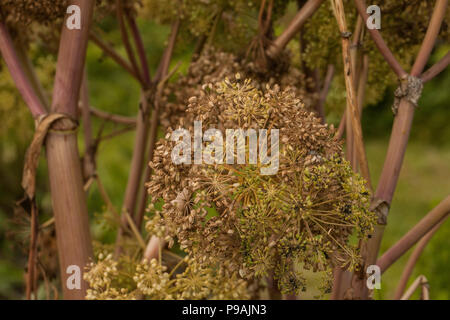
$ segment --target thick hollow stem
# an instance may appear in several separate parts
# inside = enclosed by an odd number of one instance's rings
[[[349,271],[345,270],[340,267],[335,267],[333,270],[333,283],[332,292],[330,298],[330,300],[341,300],[345,299],[345,290],[349,287],[345,285],[348,283],[351,283],[352,273]]]
[[[70,274],[66,273],[67,268],[72,265],[78,266],[82,272],[92,254],[92,247],[89,228],[86,196],[83,186],[83,182],[78,150],[76,128],[70,120],[62,119],[53,125],[47,136],[46,147],[53,208],[55,219],[58,250],[62,284],[65,299],[84,299],[87,285],[83,280],[80,289],[69,289],[66,282]],[[93,0],[74,0],[69,3],[81,7],[81,21],[82,25],[80,30],[69,30],[64,23],[61,38],[55,80],[52,105],[52,112],[64,113],[76,118],[80,86],[82,80],[89,30],[94,4]]]
[[[400,103],[398,113],[395,118],[388,150],[378,187],[376,194],[376,198],[384,201],[390,205],[395,190],[409,137],[411,127],[415,109],[415,106],[406,99],[402,99]],[[423,49],[424,45],[432,48],[437,37],[437,33],[442,22],[443,16],[438,12],[444,11],[447,4],[447,0],[438,0],[431,20],[429,26],[430,31],[427,31],[426,38],[423,42],[422,47],[416,60],[415,66],[413,68],[414,73],[413,76],[417,76],[422,72],[424,65],[421,61],[426,57],[428,59],[431,48]]]
[[[375,195],[373,203],[375,205],[373,209],[376,211],[379,217],[379,225],[376,226],[374,232],[369,240],[362,244],[361,253],[364,260],[364,266],[375,264],[377,258],[383,235],[390,204],[394,193],[400,172],[408,141],[415,109],[414,105],[406,99],[402,99],[399,106],[398,112],[395,118],[384,166],[382,172]],[[355,292],[356,297],[366,299],[369,293],[364,279],[355,274],[352,286]]]
[[[88,36],[93,8],[93,1],[87,0],[74,0],[69,3],[80,6],[81,10],[81,30],[69,30],[64,23],[60,42],[53,95],[52,104],[52,112],[64,113],[76,118],[79,95],[84,69],[84,65],[88,40]]]
[[[367,243],[363,244],[361,250],[363,254],[365,266],[374,264],[378,255],[386,222],[390,204],[392,200],[397,183],[406,150],[415,110],[415,105],[406,99],[401,99],[394,122],[388,149],[383,168],[373,202],[375,211],[378,213],[380,225],[377,226],[374,233]],[[423,60],[427,59],[432,49],[423,47],[434,46],[443,17],[441,12],[447,5],[448,0],[437,0],[432,17],[429,24],[429,30],[427,32],[415,64],[413,68],[414,76],[418,76],[423,70],[424,65]],[[395,67],[398,64],[392,54],[388,55],[387,47],[381,38],[377,30],[369,30],[372,36],[380,50],[400,78],[406,78],[406,74],[402,74],[402,70]],[[365,284],[365,278],[354,275],[353,288],[357,296],[364,299],[368,297],[369,292]],[[365,16],[365,4],[363,0],[355,0],[358,10],[363,17]]]
[[[83,187],[83,183],[79,158],[76,133],[72,132],[49,132],[46,142],[49,173],[53,209],[55,218],[57,242],[63,289],[65,299],[84,299],[87,286],[87,282],[81,281],[81,288],[70,290],[66,283],[70,274],[66,273],[67,268],[72,265],[78,266],[82,272],[92,256],[91,238],[90,238],[87,206],[86,197]],[[67,128],[67,130],[73,130],[73,128]],[[64,130],[64,126],[60,129]]]
[[[392,131],[388,149],[376,194],[376,198],[381,199],[389,204],[391,203],[392,199],[397,183],[406,150],[414,114],[415,110],[415,106],[403,98],[399,106],[398,112],[395,118]]]

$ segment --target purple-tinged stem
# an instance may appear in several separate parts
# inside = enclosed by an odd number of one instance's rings
[[[404,269],[400,280],[397,286],[396,292],[394,298],[396,300],[400,299],[406,287],[408,281],[410,277],[419,258],[426,246],[433,236],[442,225],[446,221],[443,220],[430,230],[417,244],[414,250],[410,256],[406,265]]]
[[[17,88],[31,112],[34,118],[36,118],[47,113],[45,108],[35,91],[30,81],[27,76],[21,63],[8,30],[3,21],[0,21],[0,50],[4,60],[15,83]]]
[[[305,3],[295,16],[289,25],[278,38],[276,38],[271,46],[267,49],[267,53],[270,57],[274,58],[279,55],[284,48],[295,35],[303,26],[310,17],[317,11],[324,0],[310,0]]]
[[[418,241],[430,231],[434,227],[447,218],[450,213],[450,196],[447,196],[443,201],[423,218],[395,244],[389,249],[377,260],[377,264],[383,272],[396,261],[414,245]]]
[[[142,71],[143,73],[143,77],[147,87],[150,85],[151,79],[148,63],[146,56],[145,49],[139,30],[136,23],[135,19],[129,16],[131,15],[127,14],[126,13],[126,17],[132,33],[136,46],[138,54],[141,64]]]
[[[399,78],[404,78],[407,74],[401,66],[400,64],[384,41],[378,29],[368,29],[369,32],[380,52]],[[364,0],[354,0],[355,4],[359,13],[363,19],[364,22],[366,22],[368,18],[368,14],[366,12],[367,6]]]
[[[69,266],[77,266],[82,272],[93,255],[89,224],[86,194],[83,187],[83,180],[78,149],[77,126],[73,120],[63,118],[54,123],[47,135],[46,148],[53,212],[55,217],[56,232],[61,280],[65,299],[84,299],[88,285],[85,281],[81,281],[81,289],[70,289],[66,282],[72,273],[67,273]],[[64,23],[62,30],[54,85],[51,112],[56,113],[63,113],[75,119],[77,115],[80,87],[82,80],[89,32],[95,0],[71,0],[68,4],[80,6],[81,12],[81,30],[69,30]]]
[[[133,68],[128,61],[127,61],[116,52],[111,46],[106,43],[95,34],[91,32],[90,37],[90,39],[107,55],[112,59],[120,66],[124,69],[131,75],[139,81],[141,80]]]
[[[422,82],[427,82],[431,80],[447,68],[450,63],[450,50],[445,56],[426,71],[421,75]]]
[[[435,5],[431,19],[428,28],[416,59],[411,71],[411,75],[416,77],[420,76],[424,69],[428,61],[435,44],[438,35],[441,28],[442,23],[445,17],[448,0],[437,0]]]

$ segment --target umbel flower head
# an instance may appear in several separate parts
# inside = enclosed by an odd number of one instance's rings
[[[53,54],[57,52],[59,43],[60,33],[66,12],[70,2],[66,0],[2,0],[0,3],[0,19],[6,24],[13,39],[26,47],[33,43],[38,45],[44,48]]]
[[[86,298],[90,300],[128,300],[142,298],[155,300],[206,299],[216,300],[249,299],[250,293],[247,282],[235,275],[230,275],[221,268],[212,268],[201,264],[187,256],[179,259],[178,263],[170,268],[157,259],[139,261],[123,255],[116,260],[106,252],[98,254],[97,262],[92,262],[87,266],[87,270],[84,274],[84,279],[89,283],[90,289],[88,289]]]
[[[1,13],[7,18],[7,22],[14,24],[27,25],[32,22],[36,22],[46,24],[60,18],[64,17],[68,1],[66,0],[41,0],[37,1],[33,0],[3,0],[0,5]]]
[[[269,133],[275,129],[279,129],[279,169],[275,175],[261,175],[262,164],[228,164],[224,163],[204,164],[173,164],[171,156],[175,143],[170,140],[171,131],[157,146],[154,158],[150,165],[155,172],[147,186],[153,202],[149,208],[154,215],[147,225],[149,231],[163,235],[170,245],[176,241],[195,260],[204,265],[224,267],[227,271],[235,273],[248,280],[273,275],[283,292],[298,292],[305,289],[305,281],[298,266],[315,271],[329,271],[334,265],[354,269],[358,267],[360,260],[356,247],[348,242],[351,235],[364,239],[375,223],[374,214],[369,211],[370,195],[363,179],[354,172],[342,156],[341,143],[334,138],[335,131],[332,126],[325,125],[312,113],[306,109],[301,99],[291,90],[267,85],[263,91],[256,88],[250,80],[242,80],[238,74],[235,81],[225,80],[215,84],[206,84],[198,95],[190,98],[187,110],[188,118],[202,121],[203,130],[217,128],[223,132],[227,129],[267,129]],[[193,136],[193,126],[189,123],[187,127]],[[245,141],[246,150],[250,149],[249,140]],[[180,127],[185,125],[181,119]],[[207,145],[203,143],[204,151]]]
[[[22,42],[29,43],[38,40],[56,52],[58,47],[60,32],[64,19],[67,15],[67,10],[70,4],[69,0],[2,0],[0,3],[0,18],[8,27],[13,38],[20,38]],[[103,17],[115,13],[116,7],[116,0],[94,0],[96,8],[94,9],[95,17],[97,21]],[[139,5],[139,0],[128,0],[122,2],[123,9],[132,15],[136,15],[136,10]]]
[[[299,97],[301,96],[307,106],[313,104],[317,97],[309,93],[305,89],[307,80],[302,72],[292,65],[286,62],[288,59],[287,52],[283,57],[284,63],[276,68],[272,68],[269,72],[262,73],[258,71],[253,61],[248,61],[228,52],[223,51],[212,46],[207,45],[199,56],[195,60],[191,62],[186,75],[181,76],[174,82],[168,84],[164,90],[163,99],[162,103],[164,107],[160,114],[160,123],[165,128],[174,127],[178,126],[181,117],[186,124],[193,122],[192,113],[186,113],[186,104],[189,98],[200,94],[205,86],[223,81],[226,77],[231,78],[239,72],[242,78],[251,78],[255,80],[253,84],[259,89],[263,89],[268,84],[271,86],[278,84],[282,90],[287,89],[294,92]]]
[[[435,5],[435,1],[421,0],[385,0],[377,2],[382,14],[382,26],[380,31],[386,43],[397,59],[404,68],[409,68],[413,65],[429,24]],[[305,47],[302,59],[311,70],[317,69],[326,70],[328,64],[336,65],[336,75],[343,71],[342,60],[341,39],[332,6],[328,3],[320,7],[317,11],[306,23],[303,29],[303,34]],[[366,31],[358,44],[360,51],[368,55],[369,69],[367,89],[365,95],[366,105],[375,104],[382,99],[384,92],[388,87],[397,85],[398,79]],[[334,82],[327,100],[327,110],[335,110],[339,106],[345,105],[345,97],[342,93],[346,88],[342,77]],[[440,43],[450,43],[450,10],[447,9],[439,34]],[[348,4],[345,14],[349,26],[355,25],[358,15],[357,10],[350,9],[352,0]]]

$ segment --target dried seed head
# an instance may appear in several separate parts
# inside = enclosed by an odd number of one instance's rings
[[[370,196],[362,178],[354,173],[349,165],[342,157],[341,143],[334,139],[334,129],[321,123],[304,105],[301,99],[292,88],[266,83],[257,87],[258,82],[247,79],[234,82],[227,78],[210,86],[206,86],[194,99],[190,93],[186,117],[189,131],[193,134],[193,120],[202,120],[203,131],[211,127],[224,130],[229,128],[258,129],[278,128],[282,138],[280,144],[280,164],[278,173],[272,176],[261,176],[260,165],[225,165],[219,164],[205,165],[173,165],[170,155],[175,143],[167,140],[159,141],[154,160],[149,164],[155,172],[147,186],[152,199],[163,199],[162,210],[154,212],[157,223],[165,227],[166,236],[176,238],[193,259],[204,265],[220,266],[227,262],[233,267],[227,271],[249,280],[274,273],[283,291],[301,291],[305,287],[303,278],[293,271],[296,264],[302,262],[305,268],[324,272],[338,265],[354,268],[360,263],[357,249],[348,243],[349,236],[356,231],[363,238],[372,228],[375,222],[374,214],[369,211]],[[153,229],[156,222],[148,222],[148,228]],[[185,211],[186,205],[191,203],[190,209]],[[181,183],[174,184],[175,176]]]

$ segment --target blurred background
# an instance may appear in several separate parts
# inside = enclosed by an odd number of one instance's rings
[[[426,85],[415,117],[410,141],[394,198],[382,246],[382,252],[392,245],[450,192],[450,70],[448,69]],[[15,205],[24,195],[20,185],[24,154],[33,133],[33,120],[17,94],[7,71],[0,70],[0,299],[24,299],[24,279],[27,257],[29,220],[26,211]],[[90,102],[95,108],[128,116],[136,115],[140,91],[138,84],[109,59],[94,45],[90,43],[87,56]],[[120,208],[127,179],[135,132],[131,131],[104,141],[99,145],[97,164],[98,173],[116,208]],[[365,107],[362,119],[370,170],[375,187],[382,168],[393,120],[391,109],[394,87],[390,87],[379,103]],[[422,274],[429,278],[431,299],[450,299],[449,248],[450,224],[448,220],[433,237],[418,262],[410,282]],[[88,194],[93,238],[104,243],[112,243],[115,238],[114,230],[117,220],[104,206],[97,187],[93,185]],[[153,74],[164,47],[170,28],[150,22],[139,21]],[[41,159],[38,175],[37,200],[39,204],[41,224],[48,222],[51,217],[51,204],[45,159]],[[42,232],[40,246],[46,246],[47,250],[41,267],[48,268],[49,284],[58,288],[57,281],[50,278],[57,273],[56,245],[52,228]],[[382,277],[382,288],[375,293],[375,299],[388,299],[392,297],[408,256],[407,254],[390,268]],[[177,47],[172,63],[182,62],[178,73],[186,72],[194,46],[184,44]],[[34,52],[33,62],[43,74],[52,74],[53,58],[44,53]],[[115,130],[114,125],[93,118],[95,132],[106,134]],[[337,124],[343,107],[327,106],[327,116],[330,122]],[[434,52],[431,63],[437,60],[447,52],[449,45],[440,45]],[[113,41],[121,36],[116,31],[108,32],[108,40]],[[84,153],[82,131],[80,130],[80,154]],[[51,87],[51,81],[43,76],[44,86]],[[124,48],[117,47],[118,51],[125,55]],[[108,30],[107,21],[104,26]]]

